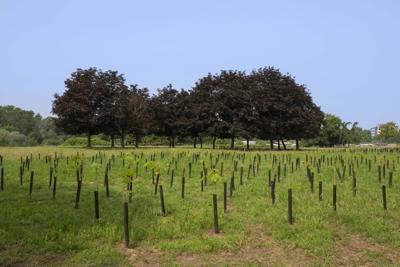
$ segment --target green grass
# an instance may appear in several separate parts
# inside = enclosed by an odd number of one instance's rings
[[[400,249],[400,200],[398,171],[399,151],[323,150],[295,152],[246,152],[182,148],[174,149],[105,150],[46,147],[28,148],[1,148],[0,153],[4,158],[4,191],[0,193],[0,266],[110,266],[128,266],[131,262],[121,249],[123,242],[123,212],[122,205],[126,194],[123,161],[121,153],[138,157],[139,177],[133,179],[133,196],[129,208],[129,222],[132,249],[161,252],[158,262],[165,265],[179,264],[175,257],[181,253],[209,256],[224,252],[234,252],[243,249],[249,237],[257,238],[257,233],[251,229],[260,229],[281,247],[296,246],[309,256],[315,265],[335,265],[337,253],[337,239],[359,235],[370,244],[378,244],[389,248]],[[151,171],[145,171],[145,162],[150,160],[151,154],[163,165],[160,181],[164,189],[167,217],[161,216],[159,195],[155,195]],[[213,184],[209,176],[204,192],[200,191],[200,175],[203,159],[210,175],[210,154],[214,160],[220,156],[216,169],[219,173],[221,161],[224,166],[224,176]],[[74,208],[76,188],[75,161],[77,153],[84,153],[83,160],[84,172],[81,198],[79,210]],[[52,199],[52,190],[48,189],[50,163],[45,163],[45,154],[54,156],[56,151],[59,159],[56,199]],[[234,159],[238,161],[238,169],[235,173],[235,188],[232,199],[228,195],[228,212],[223,214],[222,205],[223,180],[229,182]],[[33,159],[30,169],[34,170],[33,193],[29,196],[29,172],[25,171],[23,185],[19,184],[20,158],[32,155]],[[268,179],[268,170],[272,169],[272,176],[277,175],[277,164],[271,166],[274,156],[281,165],[281,178],[276,187],[276,203],[272,205]],[[337,212],[332,209],[332,188],[337,167],[341,169],[340,157],[347,167],[344,181],[336,180],[338,191]],[[383,211],[381,185],[378,181],[377,166],[382,165],[389,159],[389,165],[381,183],[387,185],[388,211]],[[218,235],[213,234],[212,193],[218,194],[219,220],[222,233]],[[293,189],[293,205],[295,222],[292,226],[287,223],[287,190],[290,185]],[[110,197],[106,197],[103,183],[105,163],[113,155],[110,177]],[[378,251],[369,251],[366,256],[373,263],[383,262],[388,265],[396,263],[384,259],[385,255]],[[100,221],[94,219],[94,203],[93,192],[98,188],[100,196]],[[177,160],[173,187],[170,187],[170,176],[166,172],[166,167],[173,157]],[[350,162],[354,165],[357,178],[357,196],[353,196],[352,179],[348,171]],[[250,171],[250,179],[247,175],[249,163],[260,155],[260,167],[255,176]],[[307,165],[315,174],[314,193],[311,193],[306,171]],[[184,167],[186,171],[185,199],[181,199],[181,178]],[[96,177],[92,157],[97,154],[97,161],[100,165],[99,152],[103,158]],[[318,200],[318,180],[323,181],[323,201]],[[300,158],[301,166],[292,173],[290,164]],[[200,157],[192,163],[192,178],[188,174],[188,165],[195,155]],[[239,185],[239,175],[240,166],[244,167],[243,186]],[[388,171],[393,171],[393,187],[388,187]],[[310,158],[321,162],[320,174]],[[327,165],[327,159],[332,157],[335,162],[333,166]],[[370,173],[366,159],[372,161],[372,168]],[[286,177],[283,170],[285,162],[287,166]],[[244,160],[237,158],[244,155]],[[247,264],[254,264],[249,260]]]

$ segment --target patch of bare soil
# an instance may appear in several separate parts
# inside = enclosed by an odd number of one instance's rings
[[[379,244],[361,236],[358,234],[350,233],[340,226],[334,226],[337,233],[335,239],[335,253],[332,255],[333,261],[337,266],[400,266],[400,250],[387,245]]]
[[[8,244],[0,247],[0,266],[5,267],[17,267],[40,266],[56,266],[63,262],[67,258],[68,254],[61,254],[47,253],[43,251],[37,251],[33,249],[24,246],[20,244]]]
[[[175,255],[167,254],[168,252],[139,248],[128,249],[120,247],[121,251],[127,256],[132,266],[164,266],[166,260],[178,266],[268,266],[312,266],[315,259],[302,249],[292,246],[283,246],[270,236],[265,233],[260,227],[249,227],[250,231],[245,236],[243,244],[236,250],[202,254],[184,253],[180,253]]]

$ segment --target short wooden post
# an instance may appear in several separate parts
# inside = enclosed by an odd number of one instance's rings
[[[105,178],[106,195],[108,197],[110,196],[109,189],[109,175],[108,171],[106,171]]]
[[[219,232],[218,215],[217,202],[217,195],[215,194],[213,194],[213,203],[214,219],[214,231],[217,235]]]
[[[20,179],[20,184],[22,187],[23,181],[23,166],[20,166],[20,173],[19,171]]]
[[[335,183],[333,186],[333,206],[335,212],[336,210],[337,194],[337,187]]]
[[[125,247],[129,247],[129,231],[128,214],[128,204],[126,201],[123,203],[124,217],[124,231]]]
[[[53,167],[50,167],[49,176],[49,185],[48,189],[50,190],[52,184],[53,176]]]
[[[288,191],[288,222],[289,224],[293,224],[293,218],[292,201],[292,188],[289,188]]]
[[[0,190],[3,191],[4,191],[4,169],[5,168],[1,167],[0,174]]]
[[[94,196],[95,212],[95,217],[98,221],[99,217],[99,204],[98,191],[96,191],[98,190],[94,191]]]
[[[53,198],[54,200],[56,196],[56,192],[57,180],[57,176],[54,176],[53,181]]]
[[[322,186],[322,181],[319,181],[319,194],[318,192],[319,197],[319,201],[322,201],[322,188],[323,184]]]
[[[271,196],[272,204],[276,203],[275,202],[275,189],[276,179],[274,179],[271,184]]]
[[[155,189],[154,194],[156,195],[157,194],[159,179],[159,174],[158,172],[156,176]]]
[[[159,186],[160,194],[160,202],[161,206],[162,216],[166,216],[165,206],[164,201],[163,189],[162,185]]]
[[[181,187],[181,198],[184,199],[185,193],[185,176],[182,176]]]
[[[34,171],[31,171],[30,180],[30,184],[29,195],[31,195],[33,190],[33,185]]]
[[[227,184],[225,181],[223,184],[223,202],[224,212],[226,212],[227,208]]]
[[[240,171],[240,185],[243,185],[243,166],[241,166]]]
[[[81,188],[82,181],[79,179],[77,182],[77,189],[75,203],[75,209],[78,209],[79,207],[80,198]]]
[[[386,191],[386,186],[384,185],[382,185],[382,192],[383,202],[383,206],[384,210],[387,210],[387,206]]]
[[[174,186],[173,185],[174,175],[174,170],[173,168],[171,172],[170,183],[170,187]]]

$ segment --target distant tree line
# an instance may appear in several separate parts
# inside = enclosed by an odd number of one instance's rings
[[[342,121],[342,119],[337,116],[330,114],[325,114],[324,120],[323,120],[320,133],[316,138],[309,139],[304,142],[306,146],[323,146],[321,147],[330,146],[349,146],[350,144],[371,143],[400,143],[400,130],[398,126],[394,121],[379,124],[375,130],[375,134],[373,136],[370,130],[360,128],[358,122],[350,122]]]
[[[337,145],[344,146],[352,144],[358,144],[362,142],[369,142],[373,141],[370,130],[365,130],[358,126],[358,122],[350,122],[342,121],[342,119],[337,116],[330,114],[325,114],[322,124],[320,134],[315,138],[310,139],[306,141],[306,145],[312,145],[325,147],[326,146],[333,146]]]
[[[395,122],[391,121],[389,122],[388,122],[378,125],[378,138],[379,140],[387,143],[391,142],[396,143],[400,143],[400,129],[398,125]]]
[[[87,134],[88,146],[91,146],[91,136],[101,133],[111,136],[111,145],[114,146],[116,137],[121,140],[121,147],[125,146],[127,134],[134,135],[137,147],[143,135],[152,134],[168,137],[170,147],[174,147],[177,137],[192,137],[195,145],[202,146],[204,137],[212,137],[213,148],[217,138],[229,138],[233,149],[235,138],[247,139],[247,149],[252,138],[269,140],[272,150],[274,141],[278,142],[278,147],[286,148],[285,140],[296,140],[296,147],[299,148],[299,140],[317,137],[325,116],[314,102],[305,85],[298,84],[291,75],[282,73],[271,66],[255,70],[248,74],[241,71],[222,71],[217,74],[210,74],[198,80],[191,90],[179,90],[170,85],[158,90],[156,94],[150,96],[148,88],[140,88],[136,85],[126,86],[124,77],[116,71],[103,71],[96,68],[78,69],[65,81],[65,92],[61,95],[55,95],[52,111],[56,116],[56,125],[67,134]]]
[[[47,118],[42,118],[40,114],[36,114],[32,111],[28,111],[11,105],[0,106],[0,146],[24,146],[42,144],[52,145],[61,144],[64,140],[62,131],[56,128],[54,118],[49,117]]]
[[[80,135],[67,135],[55,125],[55,118],[51,117],[43,118],[40,115],[28,110],[23,110],[17,107],[11,106],[0,106],[0,146],[17,146],[50,145],[82,146],[87,144],[87,139]],[[354,144],[374,142],[391,143],[400,143],[400,130],[397,124],[393,122],[384,123],[379,125],[375,132],[379,133],[373,137],[370,130],[366,130],[359,127],[357,122],[345,122],[337,116],[330,114],[325,114],[319,135],[313,138],[302,140],[303,145],[308,146],[343,146]],[[168,143],[168,139],[164,136],[158,136],[144,132],[140,138],[142,145],[162,145]],[[98,146],[108,146],[112,141],[109,135],[101,134],[94,136],[92,143]],[[181,144],[187,144],[196,139],[189,136],[185,136],[177,135],[177,141]],[[215,143],[215,139],[209,136],[202,136],[197,139],[208,144]],[[128,138],[127,143],[140,139],[128,131]],[[217,143],[224,146],[227,144],[226,139],[219,139]],[[260,148],[266,145],[266,142],[257,142],[256,147]]]

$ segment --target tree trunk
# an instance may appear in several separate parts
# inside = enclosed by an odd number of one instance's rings
[[[281,140],[284,150],[286,150],[286,146],[284,142],[283,137]]]
[[[172,148],[175,148],[175,136],[172,136]]]
[[[248,151],[249,149],[249,138],[246,138],[246,147]]]
[[[231,138],[231,143],[230,148],[233,149],[234,149],[234,142],[235,138],[233,135]]]
[[[212,146],[213,149],[215,149],[216,137],[213,137]]]
[[[297,138],[296,140],[296,150],[300,150],[299,144],[299,140]]]
[[[271,138],[270,141],[270,150],[274,150],[273,140]]]
[[[139,146],[139,135],[137,132],[135,135],[135,147],[138,148]]]
[[[278,150],[280,150],[280,141],[278,137],[277,142],[278,146]]]
[[[202,137],[200,135],[199,139],[200,143],[200,148],[204,148],[203,147]]]
[[[113,133],[111,136],[111,147],[114,148],[115,146],[115,137]]]
[[[169,139],[169,148],[173,147],[172,146],[172,139],[170,135],[168,139]]]
[[[122,130],[121,135],[121,148],[125,148],[125,132],[126,131]]]
[[[197,138],[195,135],[194,140],[193,147],[196,148],[197,146]]]
[[[91,138],[91,134],[89,133],[88,132],[87,139],[87,147],[91,148],[92,146]]]

